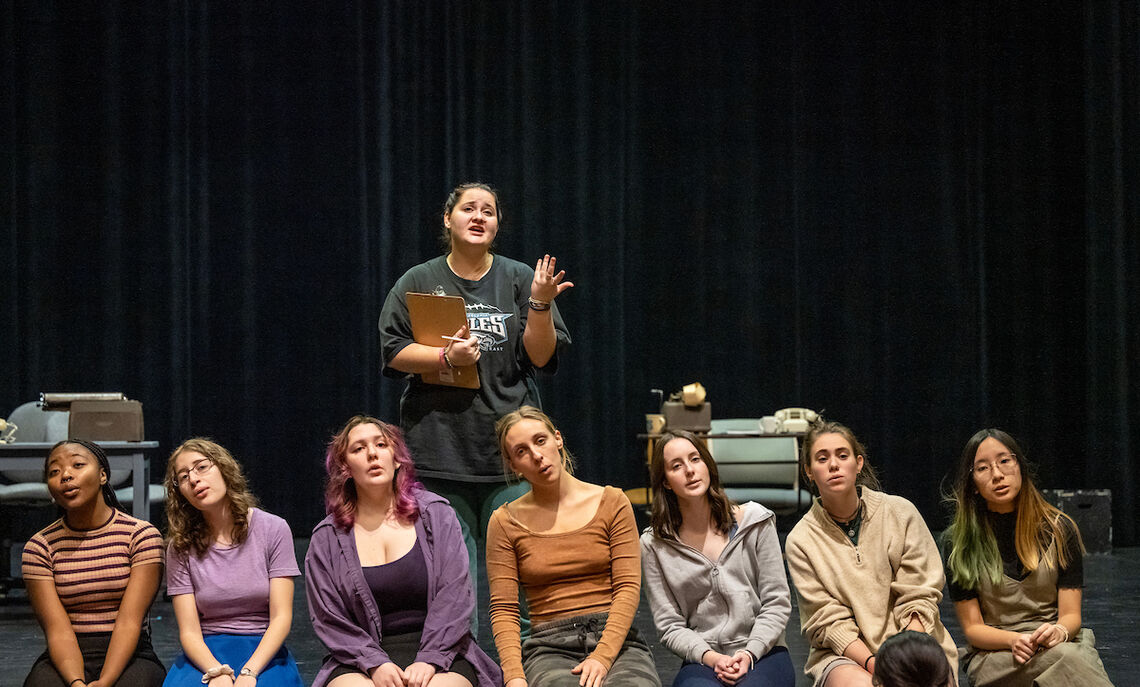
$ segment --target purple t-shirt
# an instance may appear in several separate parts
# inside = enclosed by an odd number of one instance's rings
[[[248,537],[240,546],[222,547],[215,545],[210,547],[204,556],[198,557],[189,552],[179,554],[168,546],[166,575],[167,593],[172,596],[194,593],[202,634],[235,634],[258,635],[266,632],[269,622],[269,580],[275,577],[294,577],[300,575],[290,529],[285,519],[255,508],[250,511]]]

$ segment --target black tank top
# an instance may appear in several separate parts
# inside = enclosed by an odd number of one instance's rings
[[[418,537],[416,542],[410,551],[399,559],[383,565],[362,567],[365,578],[377,604],[381,617],[381,631],[383,635],[391,635],[422,631],[426,616],[428,595],[428,578],[426,564]]]

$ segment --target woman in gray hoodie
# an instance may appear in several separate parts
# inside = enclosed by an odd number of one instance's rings
[[[716,464],[703,440],[688,431],[667,431],[656,443],[650,466],[653,500],[651,526],[640,536],[645,587],[661,642],[684,661],[672,687],[715,687],[726,684],[742,687],[794,687],[796,675],[783,638],[791,608],[790,594],[772,511],[754,502],[732,505],[721,486]]]

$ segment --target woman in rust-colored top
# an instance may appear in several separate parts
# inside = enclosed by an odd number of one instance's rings
[[[525,406],[501,418],[495,427],[507,470],[531,485],[531,491],[494,511],[488,528],[487,567],[491,598],[490,615],[506,687],[598,687],[605,679],[609,684],[661,686],[647,646],[631,626],[639,602],[641,573],[638,534],[631,505],[621,490],[585,483],[572,475],[572,466],[561,435],[547,416],[533,407]],[[525,642],[520,639],[519,588],[524,589],[533,627]]]

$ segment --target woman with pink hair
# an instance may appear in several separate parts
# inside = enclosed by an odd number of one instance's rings
[[[456,515],[445,499],[424,489],[416,480],[412,460],[399,429],[369,416],[357,415],[331,439],[327,449],[326,518],[314,528],[306,560],[306,588],[313,627],[328,650],[313,686],[318,687],[463,687],[501,684],[502,677],[497,665],[476,644],[470,632],[470,618],[475,609],[465,546]]]

